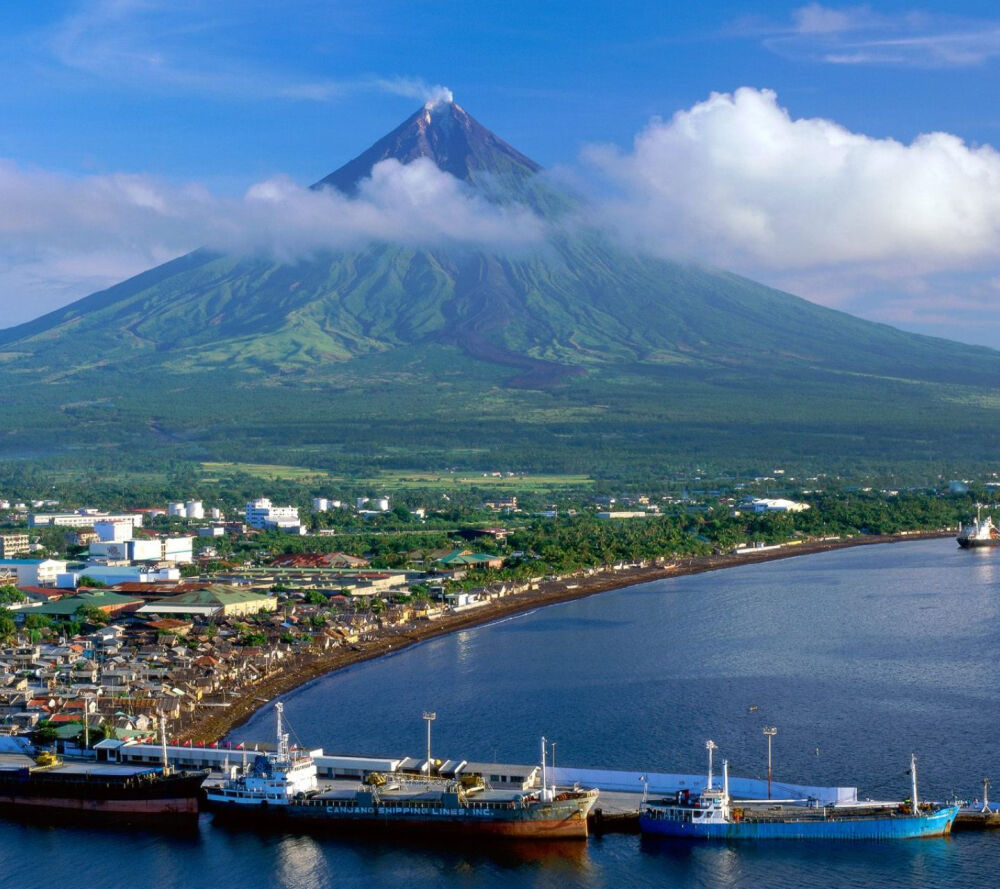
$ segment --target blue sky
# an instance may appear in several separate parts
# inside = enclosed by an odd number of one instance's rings
[[[922,3],[542,2],[402,2],[76,0],[4,4],[0,11],[0,232],[0,284],[7,324],[17,323],[215,238],[241,243],[232,220],[277,208],[278,223],[301,238],[318,213],[297,191],[353,157],[419,107],[436,85],[446,85],[473,116],[540,164],[594,185],[607,226],[637,249],[712,262],[832,306],[909,329],[1000,346],[1000,154],[1000,115],[995,101],[1000,48],[1000,8],[984,2]],[[392,217],[387,233],[409,230],[391,190],[413,188],[414,173],[388,171],[363,209],[335,207],[348,220]],[[462,212],[484,214],[479,236],[488,241],[505,223],[466,201]],[[460,200],[449,183],[435,182],[437,200]]]

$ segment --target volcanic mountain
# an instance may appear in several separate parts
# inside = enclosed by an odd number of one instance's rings
[[[0,378],[22,418],[6,434],[7,453],[20,453],[42,433],[66,444],[165,446],[190,453],[308,461],[333,451],[344,461],[357,454],[402,465],[506,460],[546,468],[652,467],[661,459],[766,462],[777,460],[928,459],[940,453],[996,454],[994,389],[1000,381],[1000,352],[902,332],[822,307],[723,271],[636,255],[576,221],[584,199],[561,188],[535,163],[478,123],[453,101],[424,106],[383,139],[312,187],[356,196],[379,161],[428,159],[488,203],[525,208],[550,227],[544,245],[514,250],[465,245],[418,247],[380,241],[353,250],[327,250],[286,262],[265,254],[231,255],[200,249],[23,325],[0,331]]]

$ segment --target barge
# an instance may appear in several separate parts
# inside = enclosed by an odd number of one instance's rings
[[[7,813],[77,812],[96,815],[132,818],[174,818],[197,817],[200,789],[207,771],[175,772],[165,767],[144,767],[87,762],[64,762],[49,754],[42,754],[36,762],[0,765],[0,808]]]

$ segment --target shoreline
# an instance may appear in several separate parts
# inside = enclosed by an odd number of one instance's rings
[[[263,705],[329,674],[351,666],[401,651],[431,639],[458,631],[483,626],[503,618],[519,615],[545,606],[576,600],[647,582],[859,546],[953,537],[954,531],[932,531],[858,537],[808,542],[759,551],[681,558],[669,565],[598,572],[589,576],[543,582],[536,589],[507,596],[467,611],[449,614],[409,629],[391,630],[373,640],[324,652],[300,656],[287,668],[247,689],[223,711],[213,709],[196,715],[180,734],[203,744],[220,741],[225,735],[244,724]]]

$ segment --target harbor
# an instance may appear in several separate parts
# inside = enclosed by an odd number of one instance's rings
[[[468,828],[424,813],[451,813],[472,792],[481,791],[474,804],[479,815],[488,815],[491,808],[506,810],[516,800],[535,799],[542,802],[581,796],[588,800],[580,813],[586,824],[562,833],[564,839],[618,833],[661,832],[664,814],[676,819],[685,830],[670,833],[682,838],[698,817],[715,818],[702,836],[713,837],[712,827],[728,824],[721,836],[815,838],[830,836],[859,839],[934,835],[951,832],[1000,829],[1000,816],[989,807],[987,779],[983,781],[983,803],[923,803],[918,810],[946,812],[939,827],[907,828],[906,812],[918,812],[916,756],[910,762],[911,795],[905,802],[859,799],[857,787],[807,785],[731,776],[725,760],[720,785],[712,774],[712,755],[718,746],[707,740],[709,764],[707,775],[558,767],[545,760],[551,752],[542,738],[542,758],[538,765],[430,758],[430,731],[427,758],[330,755],[322,749],[292,749],[282,726],[282,703],[275,704],[278,743],[247,748],[158,745],[105,740],[96,749],[104,767],[136,768],[161,759],[171,770],[207,776],[201,793],[211,812],[273,815],[276,800],[298,815],[299,824],[321,823],[334,813],[339,828],[374,829],[379,823],[365,819],[352,826],[349,809],[360,804],[403,813],[422,825],[426,834],[441,839]],[[794,825],[794,832],[779,826]]]
[[[612,885],[633,889],[654,885],[766,885],[786,889],[800,885],[804,874],[822,873],[827,885],[892,887],[989,883],[1000,861],[995,830],[960,831],[965,813],[959,813],[952,836],[905,842],[704,844],[635,834],[646,774],[651,799],[671,791],[653,776],[675,774],[705,780],[705,738],[714,738],[735,777],[747,777],[766,798],[767,727],[778,727],[773,743],[773,796],[786,778],[821,787],[857,786],[857,797],[902,801],[909,795],[908,758],[919,754],[921,798],[942,801],[982,797],[982,777],[995,767],[995,643],[995,550],[971,552],[944,541],[922,541],[906,545],[856,548],[661,581],[547,608],[486,627],[466,629],[330,675],[281,698],[297,746],[316,754],[320,779],[356,789],[363,779],[351,761],[379,770],[403,766],[418,776],[428,757],[422,712],[434,713],[431,757],[445,763],[467,761],[487,779],[524,776],[537,766],[539,735],[549,738],[549,768],[558,789],[583,767],[600,794],[590,817],[590,841],[473,843],[341,836],[336,832],[245,828],[202,813],[192,831],[179,834],[78,822],[54,835],[43,827],[0,818],[0,842],[13,851],[2,870],[7,883],[42,889],[33,862],[60,854],[85,854],[96,883],[114,880],[123,836],[159,886],[175,889],[237,881],[247,889],[279,886],[318,889],[343,881],[405,880],[416,889],[460,889],[474,871],[479,886],[532,889],[544,878],[583,889]],[[275,746],[272,702],[214,746],[169,744],[176,766],[212,768],[210,780],[221,780],[226,759],[232,768]],[[159,757],[152,743],[143,756]]]

